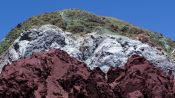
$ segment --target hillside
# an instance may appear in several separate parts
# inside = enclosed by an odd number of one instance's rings
[[[70,10],[65,10],[53,12],[42,14],[38,16],[34,16],[26,21],[17,25],[17,26],[10,31],[6,37],[0,44],[0,54],[4,53],[13,43],[15,39],[17,39],[20,35],[20,34],[33,27],[34,26],[41,26],[45,24],[51,24],[56,26],[60,28],[65,31],[71,32],[75,34],[79,34],[81,35],[93,32],[98,32],[102,33],[104,32],[126,36],[130,38],[139,40],[152,46],[155,46],[160,49],[164,51],[170,56],[172,56],[172,51],[174,50],[175,42],[175,41],[172,40],[163,36],[162,34],[145,30],[130,24],[114,18],[108,17],[98,16],[94,14],[92,14],[88,12],[76,9],[68,9]]]

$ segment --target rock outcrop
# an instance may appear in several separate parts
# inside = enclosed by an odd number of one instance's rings
[[[92,70],[96,67],[100,67],[101,68],[103,72],[107,73],[111,66],[114,67],[123,66],[132,55],[136,54],[144,57],[156,66],[162,69],[167,72],[169,69],[173,70],[173,73],[175,73],[175,63],[170,59],[166,56],[166,53],[148,45],[136,40],[133,40],[129,38],[122,36],[114,34],[110,34],[109,32],[100,33],[94,32],[82,35],[78,34],[73,34],[70,32],[65,32],[58,28],[58,27],[51,25],[44,25],[40,27],[34,27],[34,28],[24,32],[14,43],[7,52],[5,56],[3,56],[1,60],[0,65],[2,67],[6,64],[19,59],[22,57],[30,56],[33,52],[47,51],[54,48],[63,50],[65,51],[73,57],[77,58],[79,60],[85,62]]]
[[[106,75],[101,71],[99,67],[95,68],[93,71],[88,68],[85,63],[81,62],[70,56],[65,52],[61,50],[49,50],[51,51],[45,52],[34,53],[31,57],[23,58],[19,60],[14,62],[10,65],[5,65],[0,75],[0,98],[175,98],[175,84],[171,70],[168,75],[164,73],[153,65],[148,61],[144,58],[137,55],[133,55],[128,61],[125,66],[116,68],[111,68]]]

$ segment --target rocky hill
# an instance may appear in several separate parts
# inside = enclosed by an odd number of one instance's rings
[[[5,39],[0,44],[0,70],[2,70],[0,77],[0,98],[25,98],[69,98],[67,97],[74,98],[175,98],[174,78],[175,72],[175,41],[165,37],[162,34],[145,30],[125,22],[109,17],[98,16],[85,11],[74,9],[70,9],[68,10],[58,11],[35,16],[20,24],[19,24],[9,32]]]

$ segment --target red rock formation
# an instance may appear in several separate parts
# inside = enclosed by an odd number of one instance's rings
[[[30,57],[19,60],[11,65],[7,65],[4,67],[0,76],[0,98],[69,98],[67,97],[76,98],[82,98],[87,97],[96,98],[115,97],[111,94],[113,94],[112,90],[109,85],[108,86],[105,80],[104,75],[99,69],[97,69],[93,71],[89,71],[85,64],[79,61],[74,58],[71,58],[67,53],[60,50],[52,50],[48,52],[42,52],[35,54],[34,54]]]
[[[96,70],[91,71],[87,68],[85,64],[79,61],[74,58],[71,58],[68,54],[63,51],[59,50],[52,50],[48,52],[42,52],[33,54],[31,57],[24,58],[17,61],[10,65],[6,65],[3,69],[0,75],[0,98],[69,98],[128,98],[175,98],[175,88],[173,83],[173,77],[171,74],[167,75],[163,73],[157,69],[146,60],[142,57],[136,56],[131,57],[127,64],[122,68],[112,68],[107,74],[107,79],[105,78],[106,76],[99,68],[94,69]]]
[[[111,86],[112,87],[115,94],[120,94],[118,95],[122,98],[164,98],[175,98],[175,85],[173,74],[172,76],[171,71],[168,75],[162,71],[156,68],[150,63],[145,59],[139,56],[135,56],[132,56],[127,63],[123,68],[112,68],[108,73],[108,82]]]

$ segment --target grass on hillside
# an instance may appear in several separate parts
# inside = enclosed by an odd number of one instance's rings
[[[169,53],[172,50],[171,47],[175,46],[175,42],[170,39],[163,37],[164,36],[158,33],[155,33],[145,30],[139,28],[128,23],[118,20],[114,18],[108,17],[103,17],[97,16],[93,14],[84,11],[78,10],[62,10],[64,11],[59,11],[48,13],[42,14],[38,16],[35,16],[22,23],[17,25],[15,28],[10,31],[6,37],[0,44],[0,54],[1,54],[5,51],[11,46],[15,39],[17,39],[23,31],[30,29],[33,26],[40,26],[46,24],[51,24],[59,27],[66,31],[68,31],[74,33],[89,33],[95,31],[107,31],[126,36],[134,38],[136,36],[141,33],[143,33],[149,36],[150,36],[150,40],[155,46],[162,47],[165,51]]]

